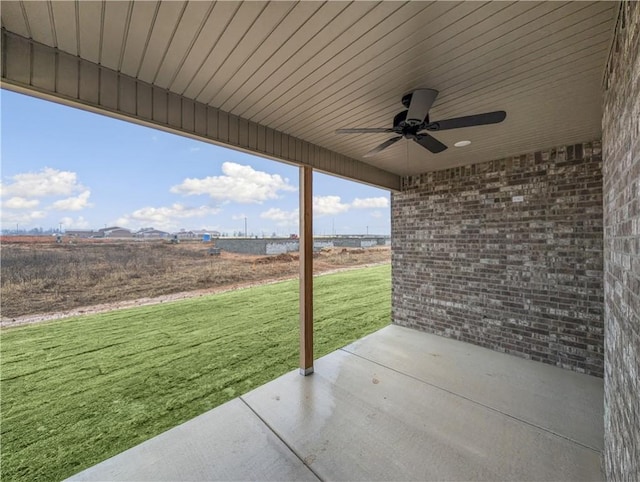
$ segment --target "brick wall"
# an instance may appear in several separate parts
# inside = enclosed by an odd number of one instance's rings
[[[605,471],[608,480],[640,481],[640,5],[636,2],[623,2],[614,45],[607,70],[608,74],[605,82],[603,126],[603,156],[605,241],[604,248],[605,310]]]
[[[402,191],[392,195],[393,322],[581,372],[603,376],[602,207],[601,149],[599,140],[495,161],[404,178]]]

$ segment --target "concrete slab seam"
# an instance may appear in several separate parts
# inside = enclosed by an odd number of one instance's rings
[[[271,432],[297,457],[300,461],[319,481],[324,482],[324,480],[316,473],[304,459],[278,432],[274,430],[246,400],[241,396],[237,398],[239,398]]]
[[[516,421],[546,432],[575,444],[593,451],[602,455],[602,451],[596,448],[544,427],[535,424],[526,420],[521,419],[508,413],[502,411],[478,401],[472,399],[458,393],[420,379],[414,376],[365,357],[350,351],[345,348],[340,348],[340,350],[346,353],[357,357],[374,364],[390,370],[394,372],[410,378],[416,381],[435,388],[483,407],[512,419]]]

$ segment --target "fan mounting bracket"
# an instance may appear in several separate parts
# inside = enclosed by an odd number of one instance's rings
[[[409,108],[413,92],[412,92],[405,94],[402,98],[402,102],[403,106],[407,109]]]

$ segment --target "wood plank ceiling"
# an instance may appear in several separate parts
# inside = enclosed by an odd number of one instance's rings
[[[309,2],[53,1],[29,2],[3,1],[1,7],[2,28],[71,54],[400,175],[413,174],[494,159],[558,145],[591,140],[601,136],[601,83],[612,36],[616,2]],[[365,153],[391,136],[384,134],[336,135],[337,127],[390,127],[394,115],[403,109],[400,98],[419,86],[441,91],[429,114],[432,120],[504,109],[508,117],[502,124],[439,132],[433,135],[450,147],[444,152],[436,155],[405,139],[373,158],[362,158]],[[452,146],[458,140],[470,140],[472,145],[460,149]]]

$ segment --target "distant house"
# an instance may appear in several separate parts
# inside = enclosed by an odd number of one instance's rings
[[[113,227],[108,227],[99,229],[96,235],[97,237],[108,238],[133,238],[133,233],[128,229],[116,226],[111,226]]]
[[[66,230],[65,233],[66,236],[78,238],[90,238],[99,235],[99,232],[97,232],[93,230]]]
[[[173,234],[179,239],[194,239],[198,236],[192,231],[190,231],[182,230]]]
[[[220,237],[220,232],[213,230],[193,230],[185,231],[187,230],[182,230],[173,234],[180,239],[203,239],[207,234],[211,238],[216,238]]]
[[[135,237],[147,239],[152,239],[167,238],[171,236],[171,234],[167,232],[155,229],[151,227],[152,228],[143,228],[138,231],[134,234]]]
[[[220,237],[220,232],[219,232],[215,230],[195,230],[193,231],[192,231],[195,235],[196,238],[202,238],[205,234],[209,234],[212,238],[216,238]]]

